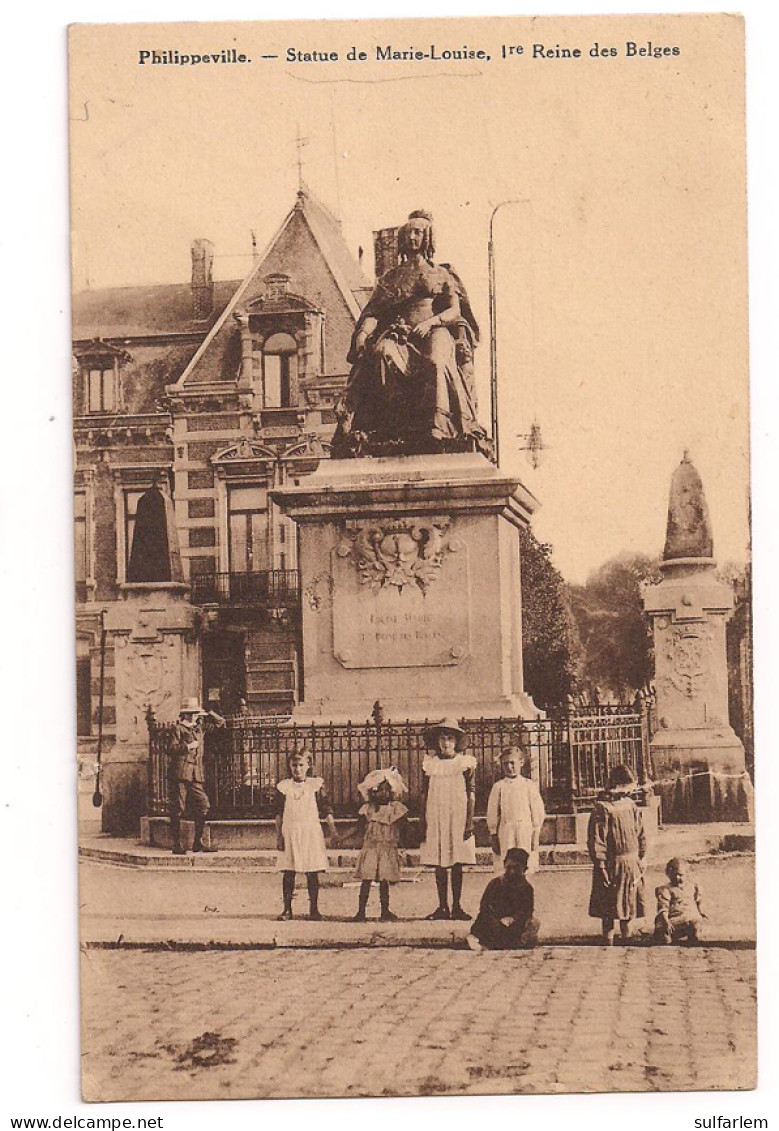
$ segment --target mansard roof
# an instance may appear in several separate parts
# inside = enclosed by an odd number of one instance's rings
[[[203,333],[214,324],[240,285],[240,279],[214,282],[214,311],[208,322],[198,322],[193,319],[192,289],[189,282],[183,283],[91,289],[74,294],[72,304],[73,337],[75,341],[97,339],[125,339]]]

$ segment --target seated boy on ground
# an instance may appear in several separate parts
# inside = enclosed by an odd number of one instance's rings
[[[467,938],[468,946],[477,953],[483,949],[498,950],[526,948],[534,946],[538,939],[539,923],[534,916],[534,889],[526,878],[529,856],[528,852],[519,848],[511,848],[505,854],[503,875],[490,881],[483,894],[479,913]]]

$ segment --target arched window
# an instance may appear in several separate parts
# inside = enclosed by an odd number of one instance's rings
[[[275,333],[266,340],[263,346],[263,408],[290,407],[292,390],[297,383],[297,344],[294,337],[286,333]]]

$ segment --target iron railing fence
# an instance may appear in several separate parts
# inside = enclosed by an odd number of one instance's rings
[[[150,707],[145,714],[149,733],[149,749],[147,791],[147,814],[152,815],[159,815],[168,812],[168,754],[176,729],[176,723],[158,723]]]
[[[274,719],[238,716],[229,719],[225,728],[211,732],[206,739],[206,786],[215,819],[261,818],[273,815],[276,783],[287,776],[287,758],[301,742],[313,755],[314,773],[323,779],[336,816],[354,816],[362,802],[356,786],[372,768],[395,765],[408,785],[410,810],[416,814],[422,791],[422,761],[426,752],[424,736],[431,723],[385,721],[378,709],[373,722],[299,725]],[[484,815],[491,786],[499,774],[496,756],[507,745],[522,744],[528,753],[525,771],[537,781],[549,812],[573,812],[587,807],[605,786],[610,768],[620,762],[628,763],[641,784],[650,776],[648,710],[638,702],[634,707],[568,707],[536,721],[519,718],[465,719],[461,724],[469,736],[469,751],[476,756],[476,814]],[[173,724],[159,724],[149,717],[149,815],[161,815],[167,811],[166,751],[173,732]]]
[[[612,768],[621,763],[627,764],[634,773],[639,783],[643,785],[650,778],[649,728],[647,711],[638,703],[635,708],[618,706],[585,706],[561,715],[559,719],[561,731],[558,741],[561,752],[567,755],[569,763],[567,778],[570,802],[575,810],[588,808],[605,786]]]
[[[192,578],[191,583],[192,600],[199,604],[236,605],[255,605],[264,608],[294,607],[300,604],[300,580],[298,570],[271,570],[252,572],[224,572],[200,575]]]

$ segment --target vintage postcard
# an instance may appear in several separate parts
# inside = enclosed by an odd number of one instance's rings
[[[94,1101],[752,1089],[756,1083],[752,673],[743,20],[721,15],[72,26],[69,40],[72,231],[74,492],[84,1099]]]

